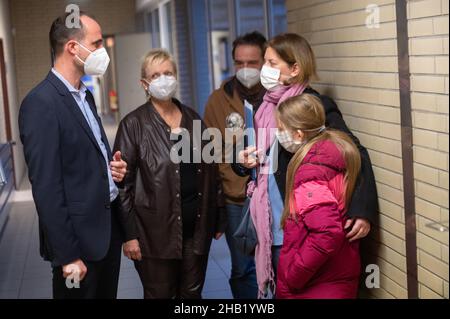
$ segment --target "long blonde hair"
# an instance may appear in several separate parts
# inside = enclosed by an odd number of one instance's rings
[[[281,227],[284,227],[287,218],[293,214],[293,193],[295,174],[313,145],[321,141],[329,140],[335,144],[341,152],[344,158],[346,167],[344,179],[345,185],[345,203],[348,208],[356,183],[360,171],[361,163],[360,154],[354,142],[346,133],[330,129],[320,132],[321,131],[308,132],[308,130],[316,129],[325,125],[326,120],[324,108],[319,98],[311,94],[304,94],[291,98],[283,102],[277,109],[277,117],[286,129],[293,132],[299,130],[305,134],[304,138],[308,141],[295,153],[288,166],[286,180],[286,192],[284,209],[281,221]]]

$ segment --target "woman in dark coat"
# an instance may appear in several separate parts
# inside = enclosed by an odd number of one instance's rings
[[[177,87],[177,75],[176,66],[171,56],[164,50],[153,50],[145,57],[142,69],[142,84],[149,98],[148,102],[129,114],[121,121],[115,143],[115,149],[121,149],[123,158],[128,164],[128,171],[120,193],[126,216],[126,242],[123,249],[126,256],[135,261],[135,265],[143,285],[145,298],[200,298],[204,282],[210,246],[212,238],[219,239],[226,227],[226,218],[216,163],[206,164],[203,159],[195,161],[204,146],[196,139],[195,129],[199,128],[201,134],[206,128],[196,112],[173,98]],[[183,146],[179,150],[177,145]]]

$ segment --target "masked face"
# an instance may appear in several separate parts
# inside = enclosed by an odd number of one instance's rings
[[[149,82],[146,80],[144,80],[148,85],[147,91],[150,96],[162,101],[166,101],[171,99],[175,95],[178,85],[177,79],[173,76],[165,75],[161,75],[156,79]]]
[[[241,68],[236,74],[236,76],[240,83],[249,89],[253,87],[260,82],[260,70],[253,68]]]
[[[77,58],[84,66],[84,74],[94,76],[99,76],[104,75],[110,63],[110,59],[106,50],[104,47],[98,49],[94,51],[91,51],[81,44],[77,42],[79,46],[90,53],[84,62],[77,54]]]
[[[277,89],[281,84],[279,80],[280,80],[281,72],[279,69],[273,68],[266,65],[264,65],[261,71],[260,77],[261,83],[268,91],[273,91]]]
[[[288,151],[292,153],[296,153],[305,143],[303,141],[299,141],[294,139],[289,131],[285,130],[281,131],[282,130],[277,130],[275,134],[279,142],[282,146],[284,148]]]
[[[266,65],[264,65],[261,71],[261,74],[260,79],[263,86],[269,91],[275,91],[284,84],[282,83],[288,83],[292,78],[292,77],[284,75],[282,75],[280,70]]]
[[[313,129],[304,130],[300,131],[300,130],[297,131],[299,136],[303,136],[303,138],[301,139],[294,139],[290,131],[286,130],[281,131],[278,129],[275,134],[279,142],[282,146],[284,148],[288,151],[292,153],[295,153],[309,141],[309,139],[305,139],[303,134],[300,133],[305,132],[317,132],[317,136],[326,130],[326,126],[324,124],[323,126]]]
[[[269,46],[265,52],[264,59],[265,63],[261,71],[261,82],[264,87],[269,91],[276,91],[283,86],[288,86],[292,83],[294,78],[297,77],[300,71],[298,63],[289,63],[283,60],[277,52],[276,50]]]

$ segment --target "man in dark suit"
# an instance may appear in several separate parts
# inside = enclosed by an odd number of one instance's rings
[[[122,159],[119,151],[113,157],[103,128],[97,113],[93,97],[80,80],[85,75],[102,75],[108,67],[109,58],[103,46],[101,28],[95,20],[85,14],[80,14],[79,28],[70,28],[67,14],[53,21],[49,36],[55,65],[45,79],[28,94],[22,103],[19,118],[20,133],[39,220],[41,254],[45,260],[51,261],[53,272],[53,298],[116,298],[120,266],[122,238],[121,221],[121,206],[116,182],[121,182],[126,172],[126,164]]]

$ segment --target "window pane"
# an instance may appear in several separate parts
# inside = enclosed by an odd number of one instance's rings
[[[265,20],[265,13],[264,0],[238,0],[236,9],[237,23],[238,28],[236,34],[240,35],[257,30],[258,31],[266,35]]]
[[[286,13],[285,0],[270,0],[271,2],[271,17],[272,15],[271,24],[271,37],[287,31],[287,20]]]
[[[229,0],[209,0],[209,17],[211,32],[210,31],[211,39],[211,45],[213,80],[214,88],[219,88],[221,84],[224,80],[232,75],[233,71],[231,60],[231,51],[229,41],[230,35],[229,28],[230,30],[229,21],[228,8]]]
[[[192,50],[192,56],[195,61],[193,71],[193,77],[192,79],[195,90],[195,100],[196,106],[191,106],[198,110],[198,113],[203,117],[203,111],[211,91],[212,87],[210,78],[211,74],[209,66],[210,65],[210,61],[208,53],[208,16],[205,4],[206,2],[197,0],[199,1],[185,1],[189,4],[191,13],[190,20],[190,38]]]
[[[152,23],[153,21],[152,30],[152,44],[153,48],[160,48],[161,46],[160,34],[159,9],[157,9],[152,12]]]
[[[229,29],[228,0],[209,0],[210,20],[212,30],[223,31]]]
[[[167,25],[168,41],[169,47],[166,49],[170,50],[168,51],[173,54],[174,50],[173,44],[173,40],[172,21],[172,15],[170,3],[167,3],[165,6],[165,10],[167,17]]]
[[[151,12],[147,12],[149,13],[146,13],[146,17],[145,30],[147,32],[152,32],[153,24],[153,17]]]

